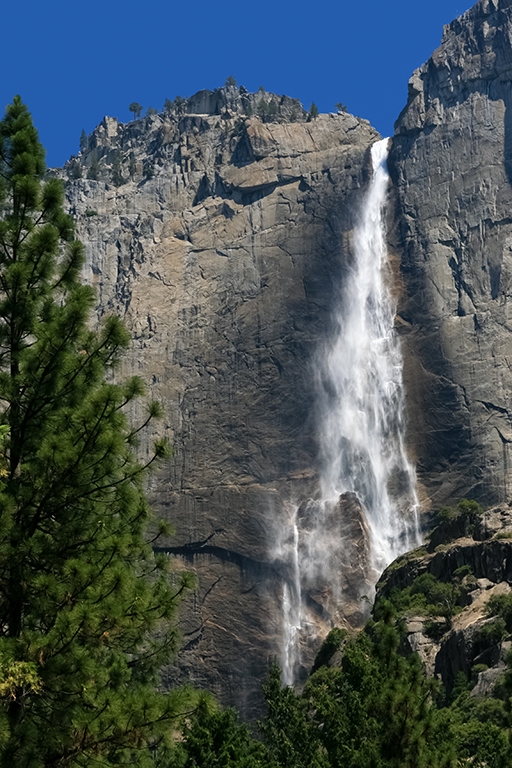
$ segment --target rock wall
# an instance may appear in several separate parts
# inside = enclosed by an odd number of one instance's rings
[[[474,7],[445,28],[441,46],[410,79],[408,103],[397,121],[390,157],[390,169],[394,185],[394,220],[396,227],[391,246],[400,255],[404,288],[398,317],[406,358],[405,384],[409,402],[410,440],[418,462],[418,474],[434,507],[465,495],[489,503],[511,497],[512,487],[511,464],[512,420],[510,393],[512,386],[512,216],[512,3],[508,0],[480,0]]]
[[[199,587],[183,610],[184,646],[176,666],[166,671],[166,684],[184,681],[209,689],[250,716],[258,709],[261,683],[269,658],[279,654],[281,627],[281,589],[289,575],[273,556],[289,503],[311,495],[315,482],[317,448],[314,427],[314,365],[318,342],[329,333],[338,282],[350,252],[351,230],[371,172],[370,145],[380,137],[366,122],[349,115],[326,115],[310,122],[288,122],[287,103],[281,122],[263,123],[259,118],[242,119],[225,106],[222,119],[212,114],[155,115],[123,125],[107,117],[90,138],[89,147],[63,170],[76,178],[67,184],[69,204],[87,253],[86,277],[99,291],[98,319],[111,311],[123,316],[134,339],[121,374],[139,374],[151,386],[151,395],[163,402],[166,414],[162,430],[174,445],[174,458],[152,479],[151,494],[157,511],[174,523],[177,536],[158,545],[199,576]],[[207,107],[213,95],[195,100]]]

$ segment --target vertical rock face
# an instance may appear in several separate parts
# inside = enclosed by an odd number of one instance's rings
[[[511,497],[512,406],[509,398],[512,387],[512,61],[512,3],[508,0],[482,0],[446,28],[440,48],[410,79],[408,104],[397,121],[390,159],[390,170],[394,182],[396,235],[393,245],[401,253],[404,284],[399,320],[404,343],[411,440],[418,462],[418,470],[428,495],[437,504],[465,495],[490,501]]]
[[[379,137],[368,123],[347,115],[322,116],[313,122],[264,123],[256,118],[235,120],[227,110],[222,120],[210,114],[157,115],[122,126],[107,117],[76,162],[98,180],[79,178],[68,184],[69,207],[78,221],[78,235],[87,247],[87,278],[99,289],[99,315],[115,312],[123,316],[134,337],[122,374],[138,374],[150,384],[152,397],[162,400],[166,414],[162,429],[174,446],[174,459],[152,479],[151,492],[157,511],[175,524],[176,537],[159,545],[199,575],[199,588],[183,610],[184,646],[176,667],[167,671],[168,685],[183,681],[208,688],[249,715],[255,711],[268,658],[278,654],[281,629],[280,605],[282,584],[290,576],[272,559],[288,504],[309,496],[314,488],[317,454],[313,407],[315,345],[329,333],[336,285],[350,253],[350,236],[370,172],[369,146]],[[214,96],[202,94],[196,107],[208,105]],[[124,183],[114,187],[109,180],[114,170]]]

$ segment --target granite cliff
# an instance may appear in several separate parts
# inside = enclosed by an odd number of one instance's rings
[[[347,114],[323,115],[311,121],[296,100],[265,93],[249,94],[233,86],[197,94],[176,110],[122,124],[108,116],[94,131],[86,148],[59,173],[67,179],[68,202],[87,252],[86,277],[98,290],[98,323],[106,312],[122,315],[134,338],[123,372],[142,375],[167,414],[161,429],[174,444],[174,460],[150,482],[154,506],[176,526],[176,537],[158,545],[199,576],[199,587],[183,613],[184,646],[176,667],[166,671],[169,685],[181,679],[208,688],[249,715],[258,709],[260,682],[268,661],[282,646],[282,584],[294,581],[288,564],[276,556],[292,504],[307,535],[309,508],[300,505],[317,494],[319,467],[315,370],[319,349],[334,332],[336,303],[353,255],[353,233],[371,177],[371,147],[380,137],[368,122]],[[512,0],[483,0],[445,29],[441,46],[411,78],[407,105],[398,119],[389,157],[388,245],[399,309],[396,323],[402,342],[410,456],[417,461],[423,512],[468,495],[490,504],[512,497],[509,468],[512,439],[510,318],[512,266],[512,157],[511,152]],[[334,614],[326,580],[302,596],[311,617],[311,644],[301,647],[304,667],[311,663],[321,637],[334,622],[357,626],[365,618],[360,596],[371,583],[367,528],[360,502],[349,494],[339,500],[343,522],[332,516],[328,537],[352,536],[353,546],[343,571],[343,603]]]
[[[280,122],[238,117],[233,102],[220,103],[201,94],[199,107],[222,113],[156,115],[124,125],[107,117],[90,138],[89,148],[63,170],[76,176],[77,162],[85,178],[93,165],[97,179],[77,178],[68,184],[68,201],[87,251],[86,277],[99,290],[98,318],[113,311],[123,317],[134,338],[123,372],[140,374],[151,386],[152,396],[162,400],[167,414],[163,430],[174,446],[174,459],[151,484],[154,505],[176,528],[176,538],[159,544],[199,575],[199,590],[183,613],[184,645],[177,669],[168,674],[210,689],[246,712],[253,711],[268,658],[279,653],[282,581],[288,577],[273,554],[288,501],[309,497],[315,484],[317,449],[314,422],[314,360],[319,342],[329,331],[336,286],[351,246],[351,234],[372,167],[368,149],[379,137],[367,122],[345,114],[324,115],[312,122],[290,121],[285,100]],[[311,596],[310,602],[321,623],[330,624],[320,601]],[[115,162],[125,183],[111,183]],[[346,610],[360,614],[359,601]]]
[[[489,503],[510,498],[512,489],[510,471],[512,426],[509,394],[512,386],[510,332],[512,257],[511,117],[512,49],[511,42],[512,4],[507,0],[482,0],[445,28],[441,46],[410,79],[408,102],[397,122],[389,160],[395,203],[392,213],[398,236],[393,245],[399,251],[405,291],[398,311],[406,362],[405,377],[409,401],[410,441],[417,459],[419,475],[426,487],[426,495],[436,506],[450,499],[470,496]]]

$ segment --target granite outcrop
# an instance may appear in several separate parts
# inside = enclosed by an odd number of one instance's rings
[[[406,654],[417,653],[424,664],[427,674],[441,680],[448,692],[460,680],[473,681],[472,695],[488,695],[507,669],[506,660],[512,646],[510,628],[489,610],[489,600],[510,595],[512,588],[512,502],[492,507],[483,513],[471,515],[460,513],[437,526],[428,537],[426,545],[397,559],[383,574],[377,586],[376,600],[389,599],[400,605],[399,593],[410,588],[417,593],[421,590],[421,577],[429,574],[441,588],[436,596],[443,595],[443,600],[439,601],[433,615],[418,614],[407,608],[403,614],[403,629],[401,650]],[[428,587],[434,595],[431,582]]]

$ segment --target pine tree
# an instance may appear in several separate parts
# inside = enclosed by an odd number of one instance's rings
[[[118,149],[114,153],[112,165],[112,181],[115,186],[120,186],[124,183],[124,179],[122,173],[122,161],[121,154]]]
[[[145,423],[138,429],[128,426],[123,407],[144,392],[136,377],[119,386],[112,383],[112,372],[129,338],[118,318],[109,318],[99,333],[90,331],[87,318],[94,303],[93,291],[79,282],[84,249],[73,237],[73,222],[62,211],[63,191],[59,180],[44,181],[44,152],[28,111],[17,95],[0,123],[0,422],[7,436],[0,448],[0,680],[5,678],[9,663],[16,672],[9,688],[0,687],[0,765],[4,768],[39,768],[153,763],[146,746],[163,737],[188,702],[187,692],[156,693],[157,671],[176,649],[175,612],[188,579],[169,575],[168,560],[155,558],[145,537],[150,514],[142,487],[144,468],[134,455],[138,432],[160,409],[150,403]],[[148,464],[167,453],[166,444],[157,442]]]
[[[93,158],[90,164],[87,175],[87,179],[97,180],[99,174],[100,168],[98,160],[95,158]]]
[[[83,128],[81,133],[80,140],[80,148],[82,151],[86,149],[87,149],[88,143],[88,138],[86,133],[84,129]]]
[[[134,177],[136,172],[136,160],[133,151],[130,155],[129,166],[129,174],[132,180],[133,180]]]
[[[136,102],[132,102],[129,106],[129,111],[133,113],[135,119],[140,117],[142,110],[143,107],[138,103]]]
[[[313,102],[312,102],[309,113],[310,119],[315,119],[319,116],[319,112],[317,107],[315,103]]]

